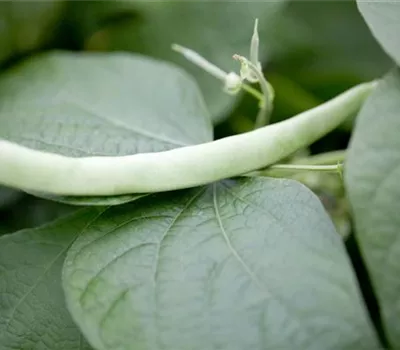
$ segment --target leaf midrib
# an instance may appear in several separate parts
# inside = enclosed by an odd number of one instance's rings
[[[120,119],[114,118],[110,118],[103,114],[97,111],[93,111],[89,106],[81,102],[77,102],[72,99],[69,99],[63,102],[69,102],[73,104],[77,108],[82,110],[82,111],[87,113],[91,116],[104,121],[118,128],[121,128],[132,132],[141,136],[155,140],[160,142],[167,143],[179,147],[186,146],[190,145],[190,144],[172,139],[168,137],[164,136],[157,135],[140,128],[134,127],[121,121]]]

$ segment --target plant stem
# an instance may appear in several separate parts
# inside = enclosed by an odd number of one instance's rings
[[[265,103],[264,102],[264,98],[263,94],[258,91],[258,90],[247,84],[243,83],[242,85],[242,89],[253,96],[257,99],[258,99],[261,104]]]
[[[258,81],[263,95],[263,103],[261,104],[259,112],[256,118],[255,129],[259,128],[268,124],[272,110],[273,96],[274,96],[273,89],[267,81],[260,69],[256,65],[249,61],[245,58],[239,55],[234,55],[233,58],[240,61],[242,64],[247,65],[253,74],[254,74]]]
[[[299,149],[308,146],[335,128],[345,120],[347,116],[356,112],[376,85],[376,81],[356,86],[327,102],[292,118],[246,133],[206,143],[160,152],[136,154],[131,156],[74,158],[32,149],[4,140],[0,142],[0,184],[27,190],[63,195],[90,196],[159,192],[187,188],[207,184],[223,179],[241,175],[276,163],[292,154]]]
[[[336,172],[340,169],[341,165],[342,164],[330,165],[312,165],[292,164],[275,164],[266,169],[274,169],[292,171],[309,171],[328,172]]]
[[[208,73],[218,79],[224,81],[227,75],[227,73],[220,68],[215,65],[207,60],[202,56],[196,52],[190,49],[177,44],[172,44],[172,49],[177,52],[181,54],[189,61],[201,68]]]
[[[303,157],[296,159],[295,159],[291,162],[294,164],[319,165],[327,165],[341,163],[345,162],[346,150],[337,150],[339,151],[334,151],[322,153],[314,155],[307,157]]]
[[[338,163],[333,165],[316,165],[294,164],[274,164],[267,168],[247,174],[249,176],[283,176],[288,173],[299,172],[320,172],[337,173],[341,174],[343,164]]]

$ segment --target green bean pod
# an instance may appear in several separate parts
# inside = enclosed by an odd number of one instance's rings
[[[5,140],[0,140],[0,184],[29,191],[35,191],[61,195],[88,196],[118,195],[123,194],[156,192],[188,188],[247,173],[271,165],[288,156],[301,148],[309,145],[331,131],[344,121],[347,116],[357,111],[376,84],[374,81],[355,86],[324,104],[281,122],[246,133],[206,143],[160,152],[138,154],[127,156],[74,158],[31,149]]]

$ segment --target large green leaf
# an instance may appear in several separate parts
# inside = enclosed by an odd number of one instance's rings
[[[82,156],[105,155],[113,156],[165,150],[212,140],[212,129],[210,119],[198,89],[192,79],[180,69],[168,64],[138,56],[118,53],[108,54],[79,54],[58,52],[35,57],[13,69],[0,78],[0,137],[37,149],[49,151],[71,156]],[[82,199],[82,204],[114,204],[128,201],[127,196],[109,198]],[[72,198],[70,203],[75,204],[80,199]],[[59,198],[60,201],[68,202],[68,198]],[[132,195],[131,200],[139,198]]]
[[[0,237],[0,349],[5,350],[89,350],[90,346],[86,342],[73,322],[65,306],[64,297],[61,285],[61,270],[66,251],[79,234],[101,213],[100,208],[82,211],[71,218],[64,219],[39,229],[26,230]]]
[[[400,173],[400,71],[396,70],[390,74],[382,81],[377,89],[370,97],[359,114],[347,158],[345,176],[350,201],[354,211],[358,240],[371,275],[372,279],[380,304],[387,334],[394,348],[400,347],[400,236],[400,219],[399,215],[400,191],[399,185]]]
[[[64,1],[53,1],[4,1],[0,2],[0,63],[5,60],[15,55],[21,54],[36,49],[44,44],[50,38],[49,35],[60,16],[64,5]]]
[[[106,350],[203,349],[237,350],[250,349],[296,349],[300,350],[377,349],[377,344],[366,314],[342,241],[317,198],[301,184],[290,180],[265,179],[229,181],[186,191],[155,194],[143,199],[140,206],[129,204],[110,208],[90,224],[69,250],[63,269],[63,284],[69,309],[86,337],[96,349]]]
[[[285,1],[263,2],[187,1],[148,1],[128,2],[124,1],[102,2],[93,1],[74,5],[77,18],[77,26],[81,26],[86,48],[100,50],[127,50],[141,53],[177,63],[195,76],[201,88],[208,106],[215,121],[220,121],[233,105],[235,98],[226,94],[222,90],[222,83],[187,61],[171,49],[171,43],[177,43],[192,48],[214,63],[227,71],[233,70],[238,71],[238,64],[232,59],[232,55],[236,53],[248,55],[253,27],[255,18],[259,18],[259,24],[261,44],[261,56],[264,61],[274,53],[276,31],[274,27],[278,22],[280,10],[285,6]]]
[[[400,32],[400,0],[384,1],[369,1],[357,0],[358,6],[360,11],[374,35],[379,42],[388,54],[400,65],[400,43],[398,35]]]

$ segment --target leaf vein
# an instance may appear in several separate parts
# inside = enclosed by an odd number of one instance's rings
[[[79,301],[82,307],[83,304],[83,300],[90,289],[90,287],[106,269],[128,254],[135,250],[144,246],[151,245],[156,245],[159,243],[157,242],[142,242],[140,243],[135,245],[124,251],[116,257],[115,257],[105,265],[89,280],[81,294],[79,300]]]
[[[254,283],[262,290],[267,293],[268,296],[271,296],[269,292],[265,290],[262,284],[256,275],[249,267],[237,251],[233,245],[224,227],[220,213],[218,208],[218,204],[216,184],[213,184],[213,202],[216,219],[223,237],[231,253],[239,263]]]
[[[154,140],[168,143],[177,146],[188,146],[189,144],[179,141],[175,140],[165,136],[156,135],[147,131],[143,129],[135,128],[131,125],[124,123],[119,120],[115,118],[110,118],[104,115],[94,111],[87,105],[83,105],[81,101],[78,103],[71,99],[64,102],[69,102],[80,109],[94,117],[110,123],[112,125],[118,128],[121,128],[130,131],[134,133]]]
[[[202,187],[197,193],[193,195],[183,207],[176,215],[161,237],[155,257],[153,279],[154,287],[154,291],[155,319],[157,324],[159,304],[158,296],[159,294],[157,281],[159,273],[160,255],[162,248],[162,244],[164,240],[173,227],[178,221],[181,216],[191,205],[200,195],[204,193],[207,187]],[[156,340],[159,350],[160,348],[158,334],[156,331]]]
[[[22,297],[14,307],[12,310],[8,320],[5,326],[5,332],[7,332],[16,312],[19,307],[25,300],[33,291],[39,284],[42,279],[63,254],[67,251],[79,235],[83,234],[84,231],[89,227],[91,223],[98,219],[108,208],[105,208],[84,226],[81,232],[77,233],[72,239],[56,256],[46,267],[41,275],[37,278],[35,282]]]

